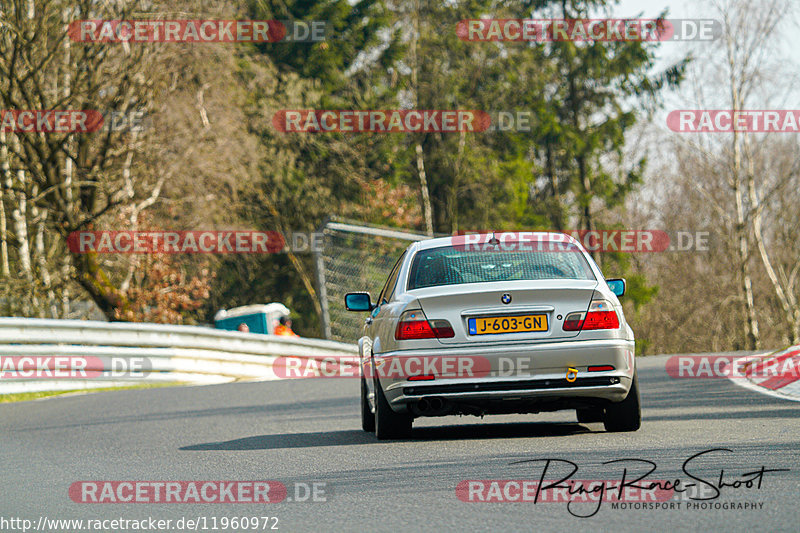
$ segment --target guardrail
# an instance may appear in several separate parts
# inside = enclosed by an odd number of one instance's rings
[[[82,389],[126,385],[147,382],[180,382],[194,384],[222,383],[238,380],[263,380],[278,379],[272,367],[278,357],[296,357],[316,359],[350,357],[358,353],[355,345],[325,340],[246,333],[202,327],[135,323],[16,318],[0,318],[0,394],[8,393]],[[92,377],[43,377],[46,365],[55,365],[55,358],[82,362],[83,368]],[[38,364],[44,367],[27,378],[33,366]],[[21,361],[25,372],[19,372]]]

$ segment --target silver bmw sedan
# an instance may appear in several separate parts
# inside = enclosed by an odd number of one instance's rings
[[[522,232],[455,236],[419,241],[409,246],[397,261],[375,302],[366,291],[346,294],[346,309],[369,313],[359,340],[362,428],[376,433],[378,439],[402,438],[409,435],[414,418],[460,414],[476,415],[543,412],[574,408],[580,423],[602,422],[607,431],[635,431],[640,427],[641,413],[634,355],[634,338],[618,299],[625,291],[624,279],[605,279],[593,259],[577,240],[564,233]]]

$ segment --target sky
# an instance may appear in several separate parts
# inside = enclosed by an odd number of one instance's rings
[[[766,50],[758,63],[762,71],[761,77],[751,97],[744,107],[751,109],[800,109],[800,2],[796,0],[785,0],[794,12],[779,22],[774,39],[761,49]],[[687,78],[677,92],[665,94],[665,109],[713,108],[729,106],[729,90],[724,78],[727,74],[726,63],[718,43],[700,42],[673,42],[668,41],[659,44],[656,50],[657,59],[654,71],[661,71],[691,53],[695,60]],[[733,0],[620,0],[613,12],[615,17],[624,18],[652,18],[668,9],[668,19],[722,19],[713,6],[718,2],[724,5]],[[755,0],[752,4],[757,5],[771,0]]]
[[[716,18],[713,14],[713,2],[709,0],[620,0],[618,4],[614,9],[614,13],[621,18],[633,17],[643,12],[643,18],[653,17],[668,9],[668,18]],[[793,4],[797,4],[796,11],[794,18],[784,20],[781,26],[782,43],[781,48],[781,56],[785,57],[787,62],[791,63],[793,68],[800,66],[800,12],[800,3],[795,0],[788,0]],[[686,43],[673,42],[675,43],[665,43],[661,50],[665,59],[671,54],[678,58],[687,51],[689,47]]]
[[[725,58],[718,56],[714,60],[704,55],[709,48],[707,43],[665,42],[658,46],[655,71],[659,71],[691,52],[696,59],[694,69],[678,91],[669,91],[664,96],[664,106],[651,121],[640,125],[635,134],[629,137],[626,149],[629,155],[648,153],[647,187],[642,191],[642,198],[651,200],[659,195],[659,169],[671,166],[674,162],[671,151],[671,144],[663,142],[667,131],[665,120],[667,112],[676,109],[726,108],[730,105],[714,105],[729,101],[727,84],[718,78],[721,70],[713,67],[725,67],[718,63]],[[754,109],[800,109],[800,1],[788,0],[795,11],[794,15],[781,21],[778,27],[778,39],[774,52],[769,52],[761,66],[766,72],[747,108]],[[621,0],[613,10],[614,16],[621,18],[652,18],[668,8],[668,19],[703,18],[718,19],[711,0]],[[704,102],[697,97],[698,88],[705,96]],[[730,0],[718,0],[724,3]]]

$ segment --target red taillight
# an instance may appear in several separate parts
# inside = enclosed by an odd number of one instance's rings
[[[435,376],[433,375],[415,375],[407,378],[408,381],[426,381],[435,380]]]
[[[602,300],[592,300],[588,312],[574,312],[566,316],[563,326],[563,331],[580,331],[610,329],[618,329],[620,325],[618,316],[609,302]]]
[[[397,325],[395,336],[396,340],[428,339],[433,338],[450,338],[454,337],[454,331],[448,321],[444,320],[435,320],[428,322],[421,310],[405,311]]]
[[[588,369],[589,372],[606,371],[611,371],[615,370],[615,367],[611,365],[599,365],[597,366],[589,366]]]
[[[587,315],[583,325],[582,330],[614,329],[619,329],[619,321],[616,312],[612,310],[613,311],[596,311],[587,313]]]
[[[433,329],[428,322],[428,320],[421,320],[399,321],[397,327],[395,337],[398,340],[421,339],[434,338],[436,337]]]

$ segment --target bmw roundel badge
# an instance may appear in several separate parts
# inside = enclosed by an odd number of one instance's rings
[[[508,304],[511,303],[512,299],[511,295],[507,293],[504,293],[501,298],[501,302],[504,304]]]

